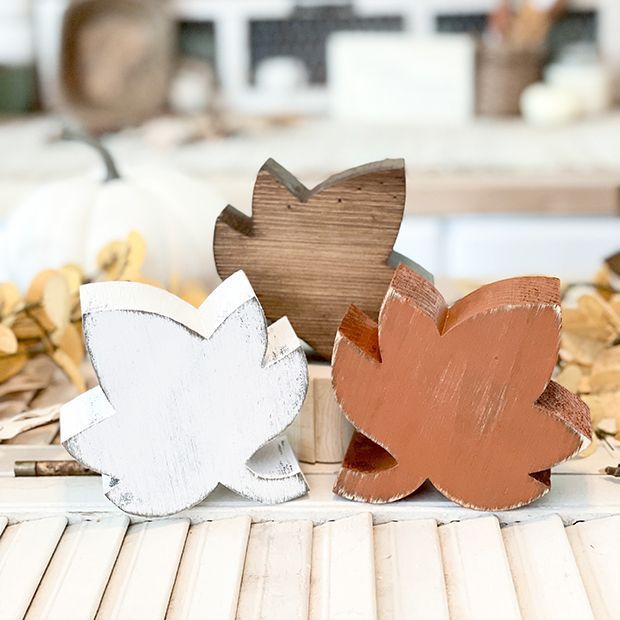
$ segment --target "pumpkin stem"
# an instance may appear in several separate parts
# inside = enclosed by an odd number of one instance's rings
[[[61,134],[61,139],[65,140],[78,141],[87,144],[96,150],[100,155],[105,167],[106,174],[103,183],[122,178],[110,153],[97,138],[78,131],[75,131],[64,127]]]

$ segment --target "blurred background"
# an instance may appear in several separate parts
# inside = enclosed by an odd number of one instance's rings
[[[1,246],[19,249],[0,255],[0,279],[11,277],[24,285],[41,266],[55,267],[82,252],[94,219],[105,228],[105,216],[92,216],[102,198],[90,180],[106,176],[97,149],[65,139],[67,129],[98,138],[112,155],[119,173],[140,175],[144,196],[141,215],[133,202],[126,211],[152,229],[158,216],[149,196],[167,196],[171,209],[220,211],[228,202],[249,213],[255,173],[269,156],[276,159],[308,186],[349,167],[389,157],[405,157],[408,187],[406,214],[396,248],[442,278],[486,280],[515,274],[548,273],[570,280],[590,280],[603,259],[620,249],[620,87],[620,1],[614,0],[183,0],[0,0],[0,222]],[[61,191],[45,189],[68,177]],[[11,220],[27,204],[24,216]],[[112,217],[124,220],[118,207]]]

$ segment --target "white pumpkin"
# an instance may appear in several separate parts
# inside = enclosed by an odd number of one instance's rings
[[[96,272],[96,255],[108,241],[124,239],[131,230],[139,231],[146,241],[147,255],[143,270],[144,275],[168,284],[173,280],[199,280],[210,289],[215,288],[221,281],[217,274],[213,253],[213,235],[216,218],[225,204],[211,187],[169,169],[144,166],[119,174],[108,152],[97,142],[88,142],[101,153],[106,169],[106,178],[72,178],[52,183],[37,190],[9,215],[3,234],[4,258],[1,277],[15,282],[25,290],[35,274],[43,269],[59,267],[68,263],[76,263],[82,266],[87,274]]]

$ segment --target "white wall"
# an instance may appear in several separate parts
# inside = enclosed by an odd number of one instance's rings
[[[590,281],[605,257],[620,250],[620,218],[609,217],[496,216],[495,215],[438,218],[409,216],[404,219],[395,249],[416,261],[439,277],[488,280],[519,275],[543,274],[557,276],[565,280]]]

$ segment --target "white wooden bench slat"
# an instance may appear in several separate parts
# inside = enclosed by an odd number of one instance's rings
[[[95,616],[118,554],[129,523],[128,516],[115,516],[96,521],[84,521],[69,525],[63,534],[28,610],[27,619],[63,620],[70,618],[77,620],[90,620]]]
[[[244,565],[251,520],[247,515],[234,518],[197,524],[190,527],[166,618],[170,620],[184,620],[203,619],[207,611],[211,617],[221,620],[234,620],[238,602],[239,592]]]
[[[38,520],[26,521],[8,526],[0,537],[0,606],[2,620],[22,620],[52,556],[60,538],[67,524],[67,518],[58,516]]]

